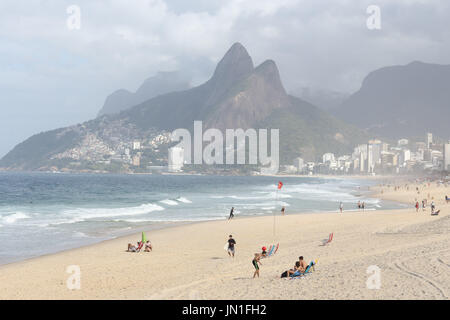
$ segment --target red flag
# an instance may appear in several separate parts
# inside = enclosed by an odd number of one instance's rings
[[[283,184],[280,180],[278,183],[278,189],[281,189],[283,185]]]

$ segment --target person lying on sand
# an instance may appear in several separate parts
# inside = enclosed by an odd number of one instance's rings
[[[150,241],[148,239],[145,244],[145,248],[144,251],[147,252],[151,252],[152,250],[152,245]]]
[[[136,252],[137,250],[136,246],[135,246],[130,243],[128,243],[128,247],[127,252]]]

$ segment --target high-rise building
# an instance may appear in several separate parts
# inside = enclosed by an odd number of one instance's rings
[[[426,136],[426,147],[427,149],[431,148],[431,146],[433,143],[433,137],[432,133],[427,133]]]
[[[323,163],[331,162],[335,161],[335,157],[333,153],[325,153],[323,156]]]
[[[133,150],[139,150],[141,149],[141,145],[140,141],[133,141]]]
[[[364,167],[365,159],[363,151],[362,153],[361,151],[360,156],[359,162],[360,172],[363,172],[364,171]]]
[[[184,149],[179,147],[173,147],[168,150],[168,171],[171,172],[177,172],[181,171],[184,164]]]
[[[294,159],[294,165],[297,169],[298,172],[302,172],[305,168],[305,164],[304,159],[303,159],[299,157]]]
[[[443,157],[443,162],[444,170],[450,170],[450,140],[449,142],[444,144]]]
[[[373,146],[372,144],[368,144],[367,157],[367,171],[368,173],[372,173],[374,169],[373,152]]]

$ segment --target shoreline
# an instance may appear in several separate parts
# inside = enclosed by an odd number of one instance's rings
[[[192,221],[181,221],[177,222],[173,221],[166,221],[143,225],[128,231],[123,231],[119,233],[107,235],[105,239],[92,239],[92,243],[82,244],[69,248],[45,253],[14,261],[6,262],[0,262],[0,270],[4,266],[35,260],[40,258],[70,251],[95,246],[110,241],[128,238],[131,236],[136,236],[136,239],[140,239],[140,232],[151,232],[188,225],[193,225],[214,222],[227,221],[227,217],[225,215],[222,219],[216,219]],[[294,212],[288,214],[290,215],[302,215],[329,214],[338,213],[338,209],[335,210],[327,211],[322,210],[318,211],[312,211]],[[372,199],[383,200],[376,191],[368,190],[359,190],[360,195],[363,194]],[[265,214],[263,215],[239,215],[235,216],[234,220],[249,219],[253,219],[261,217],[272,217],[272,214]],[[323,175],[321,176],[312,176],[315,178],[325,179],[334,178],[337,180],[346,180],[337,176],[329,176]],[[349,180],[361,180],[366,181],[362,175],[357,177],[348,177]],[[352,209],[350,210],[346,210],[346,212],[357,212],[357,209]],[[353,194],[357,191],[355,188],[348,191]],[[398,203],[403,203],[395,200],[388,200],[389,202]],[[374,211],[381,211],[377,209],[368,209],[367,212]],[[270,175],[272,177],[282,177],[284,176]],[[293,175],[287,177],[302,177]],[[402,210],[399,208],[395,210]],[[309,176],[303,176],[307,178]]]
[[[442,195],[450,192],[448,188],[431,186],[424,193],[431,193],[442,213],[437,217],[431,217],[428,211],[416,213],[413,207],[404,209],[335,213],[302,213],[276,217],[276,235],[272,234],[273,216],[238,217],[230,222],[224,220],[196,222],[154,230],[146,234],[154,246],[154,252],[126,253],[126,244],[140,239],[140,233],[129,234],[94,244],[0,266],[0,280],[3,289],[0,293],[1,299],[362,299],[448,299],[450,295],[450,279],[444,263],[450,263],[450,248],[448,250],[450,206],[444,203]],[[279,274],[291,266],[300,253],[308,260],[319,259],[316,272],[300,281],[279,280]],[[275,257],[263,260],[260,279],[252,279],[251,256],[262,246],[277,242],[281,245]],[[369,290],[364,286],[367,279],[366,268],[371,265],[378,265],[383,271],[383,290]],[[70,275],[66,271],[69,265],[79,265],[82,277],[81,290],[69,290],[65,284]],[[404,201],[415,196],[415,189],[396,191],[391,188],[384,190],[380,197],[387,200],[394,198]],[[237,254],[235,259],[228,258],[222,247],[230,233],[237,239]],[[423,275],[423,271],[430,262],[434,271],[424,276],[434,285],[428,284],[414,274]],[[330,245],[323,247],[319,243],[333,231],[336,236]],[[374,187],[373,192],[381,191]]]

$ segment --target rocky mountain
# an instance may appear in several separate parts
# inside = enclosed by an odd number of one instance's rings
[[[107,97],[103,106],[98,115],[112,114],[121,112],[154,97],[170,92],[184,90],[190,88],[189,81],[182,76],[179,72],[158,72],[156,75],[145,80],[139,88],[134,93],[124,89],[120,89],[114,92]]]
[[[237,128],[275,128],[280,130],[280,159],[282,163],[289,164],[293,158],[300,156],[308,160],[316,160],[325,152],[341,153],[350,151],[354,145],[367,138],[362,131],[337,119],[307,102],[287,94],[281,82],[279,72],[274,61],[268,60],[255,67],[251,58],[245,48],[238,42],[231,47],[217,66],[210,80],[199,86],[187,90],[173,92],[155,97],[117,114],[104,115],[86,123],[76,126],[39,134],[18,145],[0,161],[0,167],[14,168],[34,170],[47,168],[51,166],[58,168],[82,161],[105,163],[127,152],[125,144],[129,145],[136,140],[153,150],[161,147],[158,143],[164,140],[157,132],[169,132],[178,128],[192,129],[194,120],[202,120],[206,128],[230,129]],[[79,154],[93,154],[97,155],[84,158]],[[122,141],[121,148],[114,142]],[[95,149],[104,150],[95,153]]]
[[[449,124],[450,114],[450,65],[442,65],[425,63],[416,61],[403,66],[393,66],[382,68],[372,72],[365,78],[359,91],[350,96],[340,107],[333,111],[336,116],[357,126],[373,134],[396,138],[416,136],[424,136],[426,132],[432,132],[436,135],[446,139],[450,138],[450,128]]]

